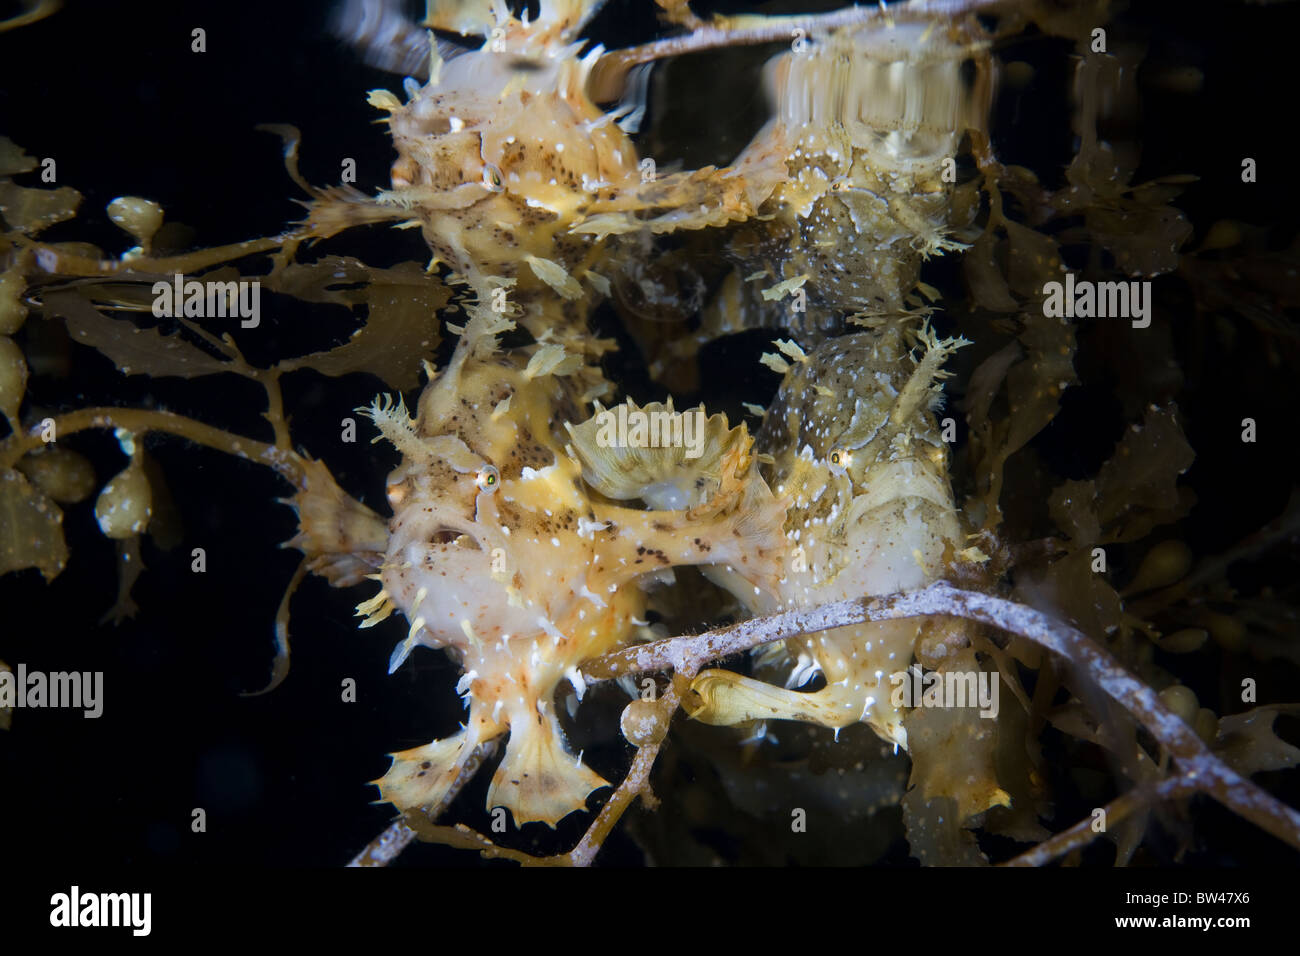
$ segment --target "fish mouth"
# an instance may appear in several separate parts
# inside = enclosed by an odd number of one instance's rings
[[[481,545],[474,535],[449,526],[443,526],[434,531],[428,538],[428,545],[433,546],[451,546],[476,550],[482,550]]]

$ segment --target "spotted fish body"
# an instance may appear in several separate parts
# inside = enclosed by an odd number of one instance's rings
[[[590,242],[567,235],[593,198],[639,181],[636,151],[612,118],[592,103],[582,91],[591,62],[563,56],[561,49],[535,49],[520,42],[518,50],[493,51],[490,44],[452,59],[404,104],[391,103],[389,123],[398,158],[392,170],[393,188],[386,200],[412,207],[436,256],[474,283],[493,277],[515,278],[529,254],[576,269]]]
[[[787,571],[775,590],[747,598],[753,613],[768,613],[920,587],[940,576],[961,546],[962,537],[948,479],[946,450],[931,408],[938,403],[942,363],[961,341],[941,341],[922,329],[919,362],[909,357],[904,323],[894,322],[879,330],[834,338],[792,364],[759,432],[759,447],[774,457],[769,479],[775,492],[791,499],[785,526]],[[695,680],[700,720],[726,724],[766,718],[800,719],[836,728],[864,721],[884,739],[906,748],[901,712],[892,704],[890,675],[907,669],[920,626],[913,620],[844,627],[787,641],[785,649],[796,662],[788,683],[797,687],[819,670],[825,675],[826,688],[811,694],[782,689],[726,671],[706,671]],[[709,573],[725,586],[725,574]],[[744,601],[744,588],[731,588]]]
[[[953,91],[955,39],[901,31],[885,41],[841,31],[768,67],[777,115],[736,164],[645,179],[628,135],[585,92],[599,51],[581,57],[575,39],[596,5],[582,0],[545,0],[536,19],[519,21],[501,3],[431,4],[428,26],[483,37],[483,45],[441,60],[435,46],[427,84],[408,83],[406,103],[380,91],[371,102],[385,110],[398,157],[379,205],[419,226],[435,257],[466,282],[478,302],[450,365],[426,387],[413,420],[400,408],[376,404],[371,416],[404,457],[388,484],[393,513],[380,573],[382,594],[360,606],[373,620],[397,608],[410,626],[392,657],[394,669],[418,646],[445,649],[460,664],[468,716],[459,734],[399,754],[378,786],[398,809],[436,813],[480,762],[486,744],[508,737],[487,801],[511,809],[517,821],[557,822],[605,782],[568,751],[556,713],[556,693],[566,679],[582,695],[581,665],[634,640],[645,607],[642,577],[682,564],[700,564],[758,613],[908,587],[932,574],[956,529],[942,463],[913,463],[907,442],[928,443],[923,406],[908,405],[891,445],[859,444],[881,460],[867,485],[832,465],[817,437],[766,429],[776,496],[752,462],[748,435],[717,427],[705,462],[689,463],[671,455],[611,454],[592,441],[588,403],[607,389],[596,361],[606,346],[585,329],[589,310],[610,285],[593,267],[614,273],[648,249],[651,235],[748,221],[731,244],[741,261],[758,261],[784,279],[808,274],[811,301],[821,308],[900,310],[923,256],[944,247],[948,192],[935,171],[955,146],[971,104]],[[827,727],[865,720],[890,740],[903,741],[897,717],[880,704],[879,664],[908,656],[915,629],[879,627],[790,642],[792,651],[821,667],[836,684],[820,695],[793,695]],[[897,328],[873,340],[873,358],[884,392],[907,355]],[[828,435],[853,432],[881,408],[844,417],[842,408],[803,409]],[[808,359],[823,391],[855,396],[853,379],[828,356]],[[503,353],[495,341],[516,320],[539,344]],[[728,723],[745,696],[734,684],[731,703],[711,715]]]
[[[369,102],[385,111],[397,157],[391,169],[392,187],[374,200],[331,193],[317,201],[311,219],[315,235],[327,235],[348,224],[397,218],[420,228],[436,262],[444,264],[481,299],[499,295],[497,307],[541,341],[545,337],[590,360],[583,394],[599,398],[612,390],[594,364],[613,344],[587,332],[589,311],[611,290],[611,280],[626,286],[625,272],[639,276],[657,234],[723,225],[752,216],[777,179],[770,170],[754,170],[748,178],[711,167],[662,176],[648,175],[633,143],[619,122],[634,106],[603,110],[588,96],[589,81],[604,52],[598,45],[585,54],[578,34],[600,4],[597,0],[544,0],[536,19],[516,19],[503,3],[431,3],[426,25],[485,38],[481,48],[462,50],[435,43],[427,83],[407,82],[405,103],[388,91],[373,91]]]
[[[985,128],[992,93],[991,66],[982,32],[972,23],[940,27],[899,23],[884,29],[845,28],[770,60],[764,74],[774,116],[734,163],[742,173],[774,163],[785,166],[786,176],[761,209],[763,216],[736,229],[730,252],[740,264],[738,275],[767,272],[761,287],[804,277],[808,309],[834,317],[853,312],[899,313],[918,280],[922,260],[957,246],[949,236],[956,153],[965,130]],[[760,313],[780,310],[782,319],[757,323],[793,328],[788,303],[768,304],[749,296],[743,305]],[[962,62],[976,62],[973,84],[962,78]]]
[[[359,609],[380,618],[396,608],[406,616],[411,630],[392,656],[395,669],[416,646],[447,649],[463,669],[459,688],[469,709],[463,730],[449,738],[397,754],[379,786],[383,798],[403,810],[437,811],[462,777],[476,769],[481,745],[510,734],[489,791],[488,805],[509,807],[517,820],[552,823],[585,806],[586,795],[605,782],[568,751],[556,714],[556,691],[565,679],[582,695],[581,664],[631,642],[645,605],[639,579],[678,564],[732,563],[739,566],[779,528],[784,513],[750,464],[748,436],[714,445],[709,467],[717,480],[688,508],[632,508],[614,504],[583,480],[584,463],[563,423],[578,424],[586,413],[571,381],[580,363],[553,344],[501,352],[494,336],[511,326],[485,308],[471,307],[472,316],[449,366],[426,387],[413,420],[403,407],[377,403],[370,412],[376,423],[404,457],[387,484],[394,511],[380,577],[384,591]],[[760,530],[753,527],[755,510],[769,515]],[[776,580],[771,573],[754,584]]]

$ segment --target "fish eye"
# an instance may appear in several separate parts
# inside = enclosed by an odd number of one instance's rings
[[[827,457],[828,466],[833,473],[839,475],[844,475],[851,462],[852,457],[850,452],[846,450],[838,448],[833,448]]]
[[[483,185],[491,191],[498,192],[502,190],[503,180],[499,168],[490,163],[485,163],[483,171]]]
[[[386,490],[388,500],[391,506],[395,508],[405,499],[407,492],[407,488],[404,482],[396,482],[389,485]]]
[[[476,474],[476,484],[481,491],[492,493],[496,491],[499,486],[500,481],[500,477],[498,469],[491,465],[486,465]]]

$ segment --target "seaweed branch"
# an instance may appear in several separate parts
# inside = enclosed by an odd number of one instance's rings
[[[232,455],[268,466],[299,488],[305,488],[307,477],[302,461],[297,454],[285,448],[251,439],[167,411],[105,407],[101,406],[81,409],[52,418],[55,433],[61,436],[92,428],[120,428],[136,433],[155,431],[173,434]],[[0,470],[11,468],[28,452],[44,445],[45,426],[39,423],[23,431],[15,432],[0,443]]]
[[[1205,745],[1190,726],[1168,708],[1151,688],[1121,667],[1111,655],[1082,632],[1031,607],[983,593],[958,589],[942,580],[920,590],[831,603],[817,608],[753,619],[698,635],[674,637],[606,655],[583,668],[583,678],[590,682],[668,669],[675,671],[674,683],[660,700],[661,716],[670,719],[681,703],[687,681],[706,664],[766,644],[807,633],[864,623],[917,617],[948,616],[981,622],[1027,639],[1059,655],[1135,717],[1175,761],[1179,770],[1152,787],[1133,789],[1106,808],[1110,819],[1122,819],[1150,803],[1203,792],[1293,847],[1300,849],[1300,813],[1269,795],[1226,764]],[[480,850],[485,857],[502,857],[542,865],[590,865],[611,829],[637,796],[647,790],[650,771],[662,744],[662,733],[639,748],[629,772],[575,848],[567,854],[541,858],[503,848],[464,827],[419,826],[417,835],[426,840]],[[1043,865],[1094,838],[1087,819],[1011,861],[1017,865]]]
[[[1136,787],[1117,798],[1104,808],[1105,818],[1110,827],[1148,806],[1157,802],[1190,796],[1198,789],[1187,776],[1168,777],[1153,786]],[[1010,867],[1043,866],[1068,853],[1086,846],[1098,835],[1094,827],[1093,817],[1089,816],[1073,826],[1057,834],[1001,865]]]
[[[568,855],[568,861],[577,866],[590,866],[604,840],[636,797],[649,795],[649,777],[672,718],[681,704],[681,700],[698,668],[688,664],[676,671],[673,682],[654,706],[658,712],[655,731],[649,740],[645,741],[639,746],[628,773],[577,845]]]
[[[828,13],[779,16],[757,15],[726,17],[718,16],[707,22],[700,20],[679,4],[687,16],[678,15],[679,22],[696,27],[690,32],[607,53],[598,62],[589,81],[589,92],[596,101],[614,100],[621,94],[627,74],[633,67],[669,57],[725,47],[790,41],[794,37],[829,31],[847,26],[915,22],[927,22],[938,17],[954,17],[1005,5],[1005,0],[911,0],[907,3],[890,6],[855,6]]]
[[[1165,706],[1153,690],[1126,670],[1105,650],[1080,631],[1027,606],[990,595],[956,589],[944,581],[922,589],[878,598],[838,602],[807,612],[794,612],[750,621],[697,636],[673,638],[607,656],[585,670],[592,680],[666,667],[698,667],[714,659],[800,633],[867,622],[936,615],[945,615],[978,621],[1024,637],[1062,656],[1136,718],[1174,758],[1185,786],[1207,794],[1290,845],[1300,849],[1300,814],[1261,790],[1214,755],[1187,724]]]

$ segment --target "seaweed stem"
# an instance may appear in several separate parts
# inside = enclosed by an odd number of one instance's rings
[[[588,681],[669,668],[680,670],[799,634],[874,621],[941,615],[975,620],[1024,637],[1060,655],[1134,716],[1173,757],[1181,773],[1175,778],[1208,795],[1290,845],[1300,850],[1300,814],[1244,778],[1212,753],[1190,726],[1165,706],[1154,691],[1123,668],[1114,657],[1079,630],[1027,606],[980,592],[960,590],[941,580],[919,590],[881,597],[849,600],[748,621],[700,635],[672,638],[604,656],[583,670]]]
[[[1153,786],[1135,787],[1108,804],[1104,809],[1108,829],[1130,816],[1134,812],[1158,802],[1189,796],[1197,789],[1187,777],[1168,777]],[[999,865],[1009,867],[1043,866],[1073,850],[1082,848],[1099,836],[1094,827],[1094,818],[1090,815],[1073,826],[1056,834],[1021,854]]]
[[[59,437],[92,428],[122,428],[137,433],[156,431],[173,434],[217,450],[270,467],[301,490],[306,488],[306,472],[298,455],[289,449],[247,438],[171,412],[154,410],[118,408],[100,406],[76,410],[53,418],[54,432]],[[13,433],[0,443],[0,469],[12,468],[28,452],[45,444],[43,423],[36,423],[23,431]]]
[[[404,850],[415,837],[415,831],[408,826],[403,819],[399,818],[374,839],[346,865],[350,867],[378,867],[387,866]]]
[[[790,41],[797,29],[808,35],[852,25],[878,23],[882,27],[898,23],[927,21],[940,16],[954,17],[1005,5],[1005,0],[911,0],[907,3],[888,6],[855,6],[828,13],[779,16],[753,16],[717,17],[688,33],[606,53],[596,64],[588,84],[588,91],[594,101],[607,103],[621,95],[627,73],[634,67],[660,59],[735,45],[751,45]]]
[[[568,855],[569,862],[575,866],[587,866],[591,864],[604,841],[635,798],[649,790],[649,777],[671,721],[681,703],[681,698],[699,668],[687,665],[675,672],[674,679],[657,703],[663,717],[659,722],[660,732],[654,739],[639,747],[628,772],[599,813],[580,841]]]

